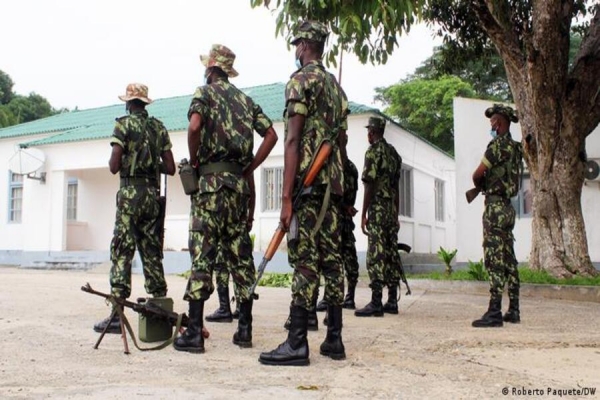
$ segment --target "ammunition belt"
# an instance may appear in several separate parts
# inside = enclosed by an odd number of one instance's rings
[[[129,186],[141,186],[158,188],[159,186],[158,182],[156,178],[140,177],[120,177],[120,187]]]
[[[201,176],[210,174],[226,172],[238,175],[242,175],[243,171],[243,168],[240,164],[231,162],[215,162],[213,163],[206,164],[198,166],[198,174]]]

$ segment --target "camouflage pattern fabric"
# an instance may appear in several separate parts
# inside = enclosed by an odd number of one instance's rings
[[[367,255],[367,269],[371,282],[371,287],[375,290],[381,290],[384,284],[393,285],[398,283],[400,278],[398,267],[401,261],[397,249],[398,227],[396,222],[398,218],[394,195],[400,174],[402,159],[393,146],[382,138],[370,146],[366,153],[362,178],[363,182],[374,185],[374,193],[367,214],[367,229],[369,233]]]
[[[139,185],[130,185],[122,186],[117,193],[115,226],[110,248],[112,266],[110,274],[111,293],[116,296],[127,298],[131,295],[131,263],[137,246],[142,261],[145,280],[145,290],[155,297],[166,296],[167,288],[163,270],[161,245],[156,231],[159,213],[158,194],[158,184],[149,186]],[[145,110],[118,119],[110,143],[121,146],[124,150],[121,162],[120,176],[148,177],[150,179],[156,179],[160,154],[170,149],[172,145],[164,125],[158,120],[149,116]]]
[[[194,113],[201,115],[203,123],[201,134],[200,152],[197,153],[199,166],[217,162],[225,162],[236,163],[244,167],[248,165],[253,160],[254,130],[263,138],[272,123],[259,106],[249,97],[229,82],[223,79],[217,79],[210,84],[197,88],[192,100],[188,113],[188,119]],[[199,182],[200,193],[215,192],[223,187],[227,187],[241,193],[250,193],[248,183],[242,176],[227,172],[207,175],[201,176]]]
[[[223,264],[217,263],[217,264],[214,269],[215,269],[215,279],[217,287],[228,287],[229,283],[229,272],[225,265]]]
[[[510,202],[510,198],[518,193],[519,167],[521,163],[522,151],[520,143],[513,141],[509,132],[498,136],[489,143],[482,162],[489,168],[486,174],[485,184],[486,204],[483,216],[483,233],[484,261],[490,277],[490,291],[492,298],[501,298],[505,283],[508,282],[508,292],[510,300],[518,300],[520,283],[517,267],[518,263],[514,252],[514,241],[513,232],[516,212]]]
[[[184,300],[207,300],[215,289],[212,280],[213,268],[218,265],[224,267],[226,271],[232,275],[236,299],[240,302],[249,301],[249,290],[255,279],[255,268],[252,253],[252,246],[250,236],[246,226],[248,196],[228,188],[224,188],[215,193],[198,193],[192,196],[192,204],[190,216],[190,222],[189,249],[192,263],[191,270],[191,275],[187,285]]]
[[[344,164],[344,194],[342,200],[342,215],[341,219],[342,239],[342,246],[341,251],[343,263],[347,281],[357,283],[359,275],[359,267],[355,242],[356,242],[354,234],[355,225],[352,216],[344,211],[349,207],[354,207],[356,199],[356,195],[358,190],[358,170],[351,160],[348,158]]]
[[[292,241],[288,241],[288,259],[290,264],[294,269],[292,284],[292,304],[311,310],[313,297],[318,289],[321,274],[325,277],[324,297],[328,304],[338,306],[342,304],[344,293],[344,277],[342,267],[342,258],[340,253],[341,233],[339,222],[340,218],[339,205],[332,200],[327,209],[323,223],[319,231],[314,234],[314,227],[323,203],[323,197],[319,195],[310,195],[302,198],[302,204],[296,212],[299,226],[298,238]]]
[[[299,167],[294,186],[296,193],[302,186],[302,179],[313,157],[324,139],[332,140],[333,149],[328,161],[318,174],[313,183],[314,188],[322,188],[330,185],[331,197],[325,213],[323,222],[317,233],[313,231],[324,202],[324,191],[304,197],[296,211],[299,227],[298,239],[288,243],[288,257],[290,265],[294,268],[292,288],[292,301],[294,305],[310,310],[313,297],[318,287],[321,273],[325,279],[325,298],[329,305],[339,306],[343,303],[344,285],[343,266],[340,253],[341,245],[340,205],[344,190],[343,164],[341,152],[336,140],[338,131],[347,129],[348,102],[344,92],[333,75],[327,72],[320,61],[314,60],[307,63],[290,77],[285,89],[286,107],[284,112],[285,138],[288,132],[288,118],[297,114],[305,116],[304,129],[301,136]]]

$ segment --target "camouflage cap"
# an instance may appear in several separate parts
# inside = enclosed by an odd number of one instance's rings
[[[324,42],[327,38],[329,34],[327,27],[323,24],[319,22],[313,21],[303,21],[297,28],[295,31],[295,34],[291,42],[292,45],[296,45],[301,39],[306,39],[318,42]]]
[[[369,127],[377,128],[383,130],[385,127],[386,122],[384,118],[376,116],[371,116],[368,121],[368,125],[365,126],[365,128],[371,128]]]
[[[129,83],[126,88],[126,94],[124,95],[118,96],[119,99],[126,102],[134,99],[138,99],[142,101],[147,104],[154,102],[148,98],[148,86],[138,83]]]
[[[494,104],[493,106],[486,109],[485,112],[485,117],[490,118],[495,114],[499,114],[503,115],[511,122],[517,123],[519,120],[517,111],[511,107],[500,104]]]
[[[203,65],[208,68],[213,67],[218,67],[224,71],[229,77],[235,77],[239,75],[237,71],[233,68],[233,64],[236,57],[235,53],[227,47],[223,45],[217,44],[213,44],[210,51],[208,55],[200,55],[200,59]]]

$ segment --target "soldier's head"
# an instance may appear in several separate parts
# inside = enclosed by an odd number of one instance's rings
[[[320,22],[312,21],[303,21],[296,29],[294,37],[290,43],[296,47],[295,53],[296,65],[299,68],[309,62],[316,59],[320,59],[323,55],[325,43],[329,33],[326,26]]]
[[[495,134],[502,135],[509,132],[511,122],[515,122],[515,123],[519,121],[518,117],[517,112],[510,107],[499,104],[494,104],[493,106],[486,109],[484,113],[486,117],[490,119],[491,131],[492,136],[495,136]]]
[[[386,122],[385,119],[379,116],[370,116],[368,122],[368,124],[364,127],[367,128],[368,138],[369,143],[372,144],[379,139],[383,137],[385,130],[385,126]]]
[[[226,46],[218,44],[213,44],[208,55],[201,55],[200,59],[202,63],[206,68],[204,75],[207,84],[210,84],[216,78],[221,78],[226,79],[238,76],[238,72],[234,69],[233,64],[236,57],[235,53]]]
[[[127,85],[125,95],[118,96],[118,98],[126,103],[126,111],[129,112],[137,110],[144,109],[146,105],[152,103],[152,100],[148,96],[148,86],[138,83],[131,83]]]

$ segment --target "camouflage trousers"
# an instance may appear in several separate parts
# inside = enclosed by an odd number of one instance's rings
[[[358,282],[359,272],[359,266],[357,256],[356,243],[355,245],[356,240],[353,231],[355,227],[351,217],[342,217],[342,235],[341,252],[342,260],[347,281],[354,283]]]
[[[241,302],[249,301],[249,291],[255,280],[255,268],[252,253],[252,246],[250,237],[247,227],[247,212],[248,196],[225,187],[214,193],[198,193],[192,196],[192,205],[190,215],[189,249],[191,258],[191,273],[183,300],[207,300],[215,289],[212,280],[213,269],[221,265],[233,277],[235,296]]]
[[[517,267],[518,263],[513,249],[514,239],[512,232],[515,224],[515,211],[510,202],[511,201],[502,201],[490,202],[486,204],[483,216],[483,233],[484,263],[489,275],[490,283],[490,293],[492,298],[501,298],[505,283],[508,283],[508,291],[509,299],[518,301],[520,284],[519,275]]]
[[[117,209],[114,230],[110,248],[112,266],[110,276],[111,293],[117,297],[128,298],[131,294],[131,275],[132,261],[137,246],[143,266],[146,292],[156,297],[165,296],[167,289],[162,262],[162,250],[157,231],[159,208],[156,189],[151,187],[129,186],[123,186],[117,193]]]
[[[323,203],[323,196],[315,195],[302,197],[300,206],[296,212],[299,228],[297,239],[287,241],[288,249],[288,260],[294,270],[292,285],[292,304],[310,310],[312,306],[312,300],[318,289],[321,273],[324,277],[325,283],[324,297],[328,304],[338,306],[342,304],[344,293],[344,281],[342,259],[340,252],[341,241],[340,218],[339,206],[333,199],[329,201],[321,227],[315,232],[316,223]]]
[[[384,285],[397,285],[400,280],[400,274],[398,269],[401,261],[397,248],[398,236],[397,215],[394,215],[391,199],[388,204],[373,203],[369,208],[368,213],[367,230],[369,234],[368,238],[367,261],[367,269],[371,283],[370,286],[373,290],[381,291]]]
[[[214,270],[215,274],[215,279],[217,287],[228,287],[229,283],[229,271],[224,264],[219,263],[215,266]]]

